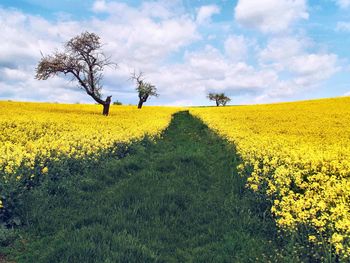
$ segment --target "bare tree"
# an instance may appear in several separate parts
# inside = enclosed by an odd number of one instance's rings
[[[207,97],[208,97],[209,100],[214,101],[216,102],[216,106],[219,106],[219,94],[209,93]]]
[[[227,103],[231,101],[232,100],[228,97],[223,94],[225,93],[221,93],[220,96],[220,100],[219,98],[220,103],[222,106],[226,106]]]
[[[159,95],[155,86],[148,82],[145,82],[144,80],[144,76],[143,72],[139,72],[137,75],[135,72],[131,75],[131,79],[135,81],[137,86],[136,89],[138,91],[138,95],[139,99],[138,108],[141,109],[143,105],[144,101],[145,103],[149,97],[153,96],[158,97]]]
[[[211,100],[216,102],[216,106],[220,106],[220,105],[224,106],[230,101],[232,100],[223,93],[209,93],[207,97],[208,97],[210,101]]]
[[[64,52],[55,51],[52,55],[43,56],[40,61],[36,69],[36,74],[35,78],[39,80],[45,80],[51,77],[57,76],[61,73],[65,75],[72,75],[72,80],[77,80],[80,88],[81,88],[99,104],[103,105],[103,115],[108,115],[112,96],[108,96],[104,101],[101,97],[102,86],[101,81],[103,77],[102,73],[105,66],[116,66],[116,64],[111,62],[109,57],[106,57],[102,51],[102,45],[100,42],[100,37],[94,33],[85,32],[68,41],[64,46]]]

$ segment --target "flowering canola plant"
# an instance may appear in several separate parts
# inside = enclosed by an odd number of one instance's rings
[[[0,102],[0,182],[3,188],[9,181],[19,181],[25,178],[33,181],[36,176],[44,175],[50,172],[49,163],[53,161],[59,161],[61,157],[76,159],[93,158],[98,159],[98,154],[103,151],[115,151],[119,143],[129,144],[133,141],[141,139],[146,135],[154,138],[160,136],[161,132],[169,125],[173,114],[180,108],[166,107],[144,107],[141,111],[134,106],[111,106],[110,116],[107,117],[100,115],[100,107],[96,105],[72,105],[41,103]],[[2,207],[4,199],[0,201]]]
[[[278,225],[284,230],[301,233],[312,243],[321,247],[331,245],[332,249],[340,258],[350,259],[350,97],[277,104],[225,107],[190,108],[190,112],[201,119],[211,128],[235,144],[238,153],[243,161],[238,168],[242,175],[248,175],[247,186],[253,190],[264,194],[272,203],[271,210],[275,217]]]

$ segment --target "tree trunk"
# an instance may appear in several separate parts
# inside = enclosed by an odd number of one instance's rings
[[[216,99],[216,106],[219,106],[219,103]]]
[[[110,102],[107,102],[103,104],[103,115],[108,116],[109,114]]]
[[[143,104],[143,100],[141,99],[140,98],[138,105],[138,109],[141,109]]]

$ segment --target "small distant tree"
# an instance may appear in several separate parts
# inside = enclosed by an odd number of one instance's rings
[[[219,101],[222,106],[226,106],[227,103],[231,101],[232,100],[228,97],[223,94],[225,93],[221,93],[220,96],[220,97]]]
[[[113,104],[114,105],[122,105],[122,102],[121,102],[117,100],[118,101],[114,101]]]
[[[141,109],[143,105],[147,100],[149,98],[152,96],[158,97],[159,95],[155,86],[148,82],[145,82],[144,80],[144,76],[143,72],[139,72],[137,75],[135,72],[131,75],[131,79],[136,82],[137,88],[136,86],[136,91],[137,89],[139,99],[138,108]]]
[[[207,97],[209,100],[214,101],[216,102],[216,106],[219,106],[219,94],[209,93]]]
[[[221,106],[219,105],[225,106],[227,103],[231,101],[232,100],[223,93],[209,93],[207,97],[210,99],[208,100],[214,101],[216,102],[216,106]]]
[[[102,86],[101,81],[103,77],[102,73],[105,66],[116,66],[116,64],[111,62],[109,57],[106,57],[102,51],[102,45],[100,42],[100,37],[94,33],[85,32],[68,41],[64,46],[64,52],[59,52],[57,51],[51,55],[43,56],[40,61],[36,69],[36,74],[35,78],[39,80],[45,80],[59,74],[72,75],[73,79],[71,80],[76,80],[81,88],[99,104],[103,105],[103,115],[108,115],[112,96],[107,96],[105,100],[102,99]]]

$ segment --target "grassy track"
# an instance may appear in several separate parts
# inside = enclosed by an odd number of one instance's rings
[[[235,168],[235,151],[198,120],[192,117],[186,111],[176,114],[164,137],[155,143],[145,142],[141,145],[134,146],[130,155],[121,160],[110,160],[93,172],[57,183],[49,183],[30,193],[22,213],[27,225],[21,241],[18,241],[12,254],[16,262],[174,262],[267,262],[268,258],[276,259],[275,229],[271,219],[263,217],[264,205],[257,202],[250,192],[244,189],[244,180],[238,176]]]

